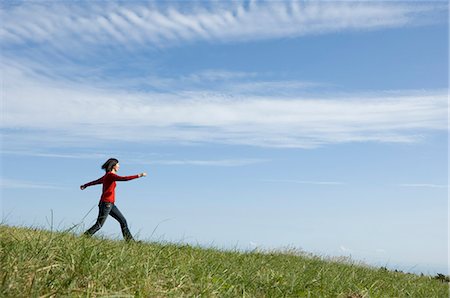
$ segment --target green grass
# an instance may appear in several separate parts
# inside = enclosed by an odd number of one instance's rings
[[[2,297],[97,297],[101,296],[116,297],[308,297],[449,297],[449,285],[432,277],[401,273],[344,262],[331,261],[312,256],[284,253],[232,252],[181,245],[154,243],[127,243],[119,241],[82,237],[67,233],[12,227],[0,225],[1,252],[1,266],[0,277]]]

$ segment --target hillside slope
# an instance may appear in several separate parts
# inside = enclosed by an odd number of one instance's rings
[[[196,248],[191,246],[154,243],[133,243],[75,236],[69,233],[52,232],[7,226],[1,225],[0,229],[1,251],[1,296],[6,297],[107,296],[126,297],[270,297],[449,297],[448,283],[437,280],[431,277],[400,273],[353,264],[328,261],[315,257],[284,253],[245,253]]]

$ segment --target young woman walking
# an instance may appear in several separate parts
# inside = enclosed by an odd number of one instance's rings
[[[103,225],[108,215],[110,215],[120,223],[123,236],[126,241],[134,240],[129,230],[126,220],[115,204],[115,193],[116,181],[126,181],[146,176],[146,172],[131,176],[119,176],[116,174],[118,171],[120,166],[118,160],[114,158],[110,158],[100,167],[105,170],[106,174],[102,177],[96,180],[80,186],[80,189],[83,190],[87,187],[99,184],[103,184],[103,189],[99,204],[99,214],[96,223],[83,234],[91,236],[99,230]]]

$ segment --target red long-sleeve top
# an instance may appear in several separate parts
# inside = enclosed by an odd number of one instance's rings
[[[125,176],[120,176],[115,174],[111,172],[108,172],[102,177],[94,181],[84,184],[84,187],[86,187],[99,184],[103,184],[102,194],[100,200],[100,202],[104,202],[113,203],[115,202],[115,195],[116,181],[126,181],[134,179],[139,178],[139,175]]]

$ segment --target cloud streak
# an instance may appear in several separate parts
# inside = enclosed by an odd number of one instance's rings
[[[0,154],[4,155],[23,156],[27,156],[47,158],[71,159],[105,159],[109,157],[108,155],[97,153],[63,153],[65,154],[59,153],[51,153],[39,152],[28,150],[29,151],[19,150],[10,151],[6,150],[2,150],[1,149]]]
[[[252,1],[221,4],[209,4],[208,7],[192,4],[188,6],[181,3],[172,3],[162,6],[152,2],[142,3],[108,2],[101,5],[89,2],[74,3],[62,2],[27,3],[9,8],[2,7],[1,14],[3,25],[0,29],[0,41],[6,45],[30,43],[50,45],[58,49],[78,49],[84,45],[117,45],[129,48],[147,44],[162,47],[197,41],[208,41],[221,42],[258,40],[302,36],[352,30],[371,30],[416,25],[439,18],[435,16],[446,9],[445,5],[395,2],[318,1],[261,2]]]
[[[431,131],[443,131],[447,129],[447,96],[445,91],[416,91],[376,92],[365,94],[342,94],[338,96],[317,98],[297,96],[265,95],[252,95],[228,97],[216,92],[205,93],[199,92],[182,93],[130,92],[99,89],[77,85],[57,84],[31,77],[17,69],[5,68],[4,111],[2,127],[8,141],[8,132],[13,131],[16,139],[37,138],[55,138],[62,142],[66,139],[75,142],[82,140],[150,142],[201,143],[214,143],[271,147],[315,148],[327,144],[353,142],[415,142]]]
[[[270,161],[266,159],[222,159],[220,160],[155,160],[147,163],[152,165],[157,164],[157,165],[178,166],[204,166],[225,167],[232,167],[247,166],[247,165],[263,163]]]
[[[58,190],[63,189],[63,187],[37,182],[25,181],[13,179],[1,178],[0,181],[0,188],[3,189],[43,189]]]
[[[309,181],[303,180],[285,180],[269,179],[265,179],[264,182],[291,183],[298,184],[302,184],[321,185],[343,185],[344,183],[336,181],[315,181],[307,180]]]

